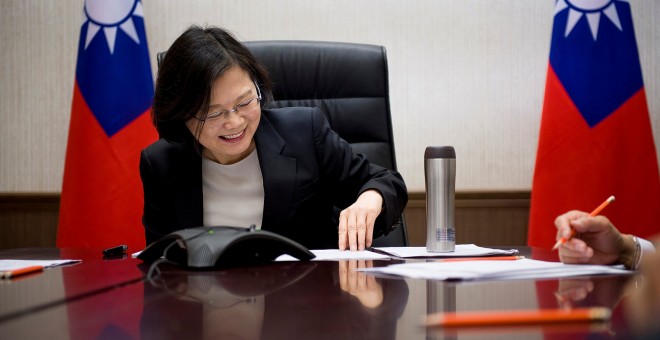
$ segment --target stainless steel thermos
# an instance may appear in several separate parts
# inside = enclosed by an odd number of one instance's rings
[[[453,252],[455,249],[455,227],[454,223],[455,201],[455,185],[456,157],[454,148],[451,146],[428,146],[425,151],[424,160],[426,195],[427,241],[426,247],[428,252]]]

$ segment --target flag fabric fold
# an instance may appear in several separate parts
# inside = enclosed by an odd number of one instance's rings
[[[528,237],[528,245],[551,249],[557,233],[553,221],[559,215],[573,209],[589,212],[610,196],[616,196],[616,201],[603,212],[622,232],[647,237],[660,232],[660,179],[658,165],[629,2],[622,0],[584,0],[580,1],[558,0],[555,9],[550,54],[540,132],[532,190]]]
[[[157,134],[150,120],[150,111],[154,90],[141,2],[137,0],[107,1],[88,0],[84,3],[83,20],[80,32],[68,141],[65,162],[57,240],[57,247],[73,247],[104,248],[124,244],[136,251],[145,247],[144,233],[141,223],[143,196],[139,174],[139,151],[157,139]]]

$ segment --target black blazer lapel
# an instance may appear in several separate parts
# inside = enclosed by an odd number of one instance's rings
[[[177,224],[185,228],[197,227],[203,225],[203,208],[201,156],[196,151],[193,142],[187,142],[185,156],[176,166],[176,170],[170,184],[173,186],[173,192],[177,193],[175,200],[175,206],[181,208],[177,217]]]
[[[262,229],[278,232],[281,228],[289,209],[295,187],[296,165],[296,159],[282,155],[285,147],[285,142],[270,123],[265,114],[262,114],[259,126],[255,136],[256,147],[260,164],[263,179],[264,191],[264,205],[262,225]]]

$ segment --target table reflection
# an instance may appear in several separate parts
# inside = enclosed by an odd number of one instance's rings
[[[602,338],[621,339],[660,339],[660,296],[659,292],[660,274],[657,270],[648,270],[641,274],[637,274],[624,279],[620,277],[596,277],[563,279],[559,280],[555,296],[557,300],[557,305],[562,308],[575,308],[587,306],[600,306],[609,308],[613,310],[612,318],[608,324],[608,329],[602,333]]]
[[[660,339],[660,254],[657,253],[653,256],[647,256],[642,264],[642,270],[641,275],[636,276],[628,285],[628,290],[633,292],[628,295],[624,301],[626,319],[628,323],[630,333],[636,337],[648,339]],[[660,239],[656,243],[656,250],[660,243]]]
[[[521,338],[566,339],[618,339],[623,334],[628,334],[622,309],[620,305],[622,299],[626,294],[627,283],[630,277],[624,276],[597,276],[586,278],[553,279],[536,281],[528,280],[455,283],[427,281],[427,313],[463,311],[486,311],[566,308],[605,307],[615,310],[611,322],[583,322],[541,325],[527,325],[483,327],[452,327],[446,328],[432,327],[427,330],[427,339],[453,339],[467,337],[498,339],[509,339],[514,335]]]
[[[159,276],[146,282],[144,288],[144,307],[140,327],[144,339],[205,338],[239,339],[276,338],[328,338],[357,339],[372,338],[395,339],[397,321],[401,316],[408,300],[408,286],[404,280],[375,278],[352,269],[378,265],[371,261],[338,261],[334,262],[283,262],[260,266],[227,269],[219,271],[185,271],[165,265]]]
[[[383,302],[383,289],[381,284],[377,282],[375,277],[361,272],[357,272],[356,269],[369,268],[373,268],[373,261],[369,260],[352,260],[348,261],[339,261],[339,272],[340,288],[358,299],[363,306],[373,309],[379,307]]]
[[[606,307],[612,309],[616,308],[619,302],[624,295],[626,283],[629,280],[615,278],[606,276],[602,277],[583,277],[562,279],[558,280],[558,285],[553,294],[556,300],[556,307],[569,309],[583,307]],[[547,292],[541,292],[540,293],[547,294]]]

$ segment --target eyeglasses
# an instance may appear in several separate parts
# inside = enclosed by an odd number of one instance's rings
[[[262,97],[258,86],[255,81],[254,83],[257,93],[257,95],[240,103],[230,110],[213,111],[209,113],[202,117],[194,117],[201,121],[216,122],[220,122],[228,120],[231,113],[235,113],[240,116],[244,116],[249,113],[253,112],[259,105],[259,103],[262,99]]]

